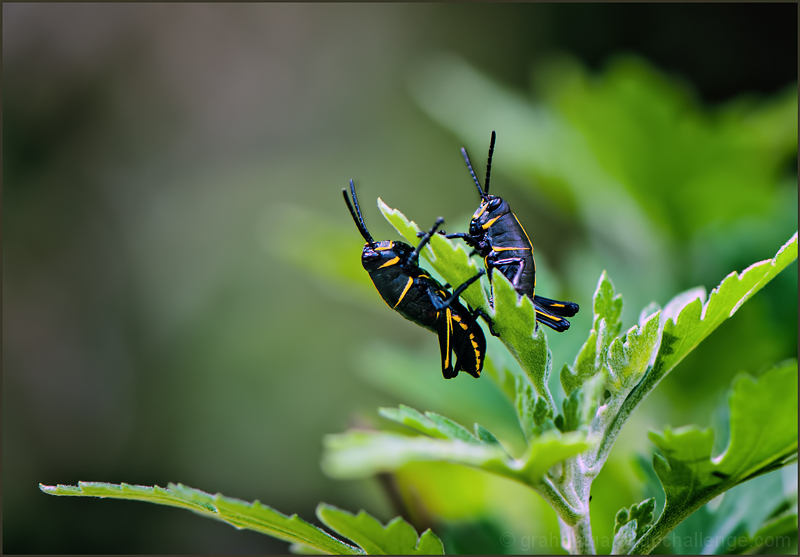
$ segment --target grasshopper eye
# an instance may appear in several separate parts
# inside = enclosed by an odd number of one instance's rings
[[[502,200],[499,198],[495,198],[490,202],[488,206],[489,210],[495,210],[501,206]]]

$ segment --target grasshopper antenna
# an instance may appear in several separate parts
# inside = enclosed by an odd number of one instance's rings
[[[493,153],[496,137],[495,131],[492,131],[489,149],[484,187],[484,191],[487,196],[488,194],[490,182],[491,165]]]
[[[362,236],[371,247],[375,245],[375,243],[368,230],[364,222],[357,199],[353,180],[351,178],[350,183],[350,187],[353,200],[352,205],[348,197],[346,189],[342,190],[344,199],[347,205],[353,219]],[[353,203],[355,205],[355,209],[353,208]]]
[[[474,182],[478,189],[480,195],[482,199],[486,199],[486,194],[483,190],[475,174],[473,169],[466,149],[462,147],[461,151],[469,170],[471,176]]]

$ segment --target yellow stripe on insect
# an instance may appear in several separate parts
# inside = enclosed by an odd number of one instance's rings
[[[452,333],[452,323],[451,319],[452,315],[451,311],[448,307],[446,310],[447,326],[446,349],[446,353],[445,366],[447,369],[450,365],[450,356],[451,352],[450,345],[450,340]]]
[[[379,269],[380,269],[397,264],[400,260],[400,258],[398,257],[394,257],[394,258],[388,261],[379,267]]]
[[[474,334],[470,333],[470,340],[475,352],[476,360],[476,370],[480,375],[480,366],[481,362],[479,346],[477,342],[475,341]]]
[[[469,328],[467,324],[463,322],[460,316],[456,314],[452,314],[452,319],[458,323],[462,329],[466,330]]]
[[[533,248],[529,247],[492,247],[493,252],[494,251],[500,251],[519,250],[530,250]]]
[[[557,316],[537,310],[536,311],[537,314],[542,315],[552,320],[557,321],[562,321],[563,319]]]
[[[393,307],[393,309],[396,308],[403,299],[413,283],[413,277],[409,277],[408,281],[398,301]]]
[[[393,249],[394,243],[393,241],[390,241],[389,245],[385,247],[379,247],[375,248],[375,251],[383,251]]]
[[[517,222],[520,227],[525,235],[527,240],[528,240],[528,244],[532,246],[532,242],[531,242],[529,237],[523,226],[521,224],[518,219],[514,213],[512,213],[512,215]],[[531,246],[531,250],[533,249]]]
[[[502,215],[499,216],[494,218],[489,221],[483,225],[482,224],[482,229],[486,230],[490,228]]]

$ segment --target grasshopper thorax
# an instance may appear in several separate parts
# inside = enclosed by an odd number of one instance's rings
[[[480,205],[474,214],[470,222],[469,234],[472,236],[481,236],[499,219],[503,216],[511,212],[509,205],[505,200],[500,197],[486,194],[483,198]]]

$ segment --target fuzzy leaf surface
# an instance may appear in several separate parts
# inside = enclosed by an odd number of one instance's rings
[[[633,505],[629,508],[624,508],[619,511],[615,518],[614,535],[612,554],[627,554],[636,542],[649,528],[652,524],[654,516],[655,504],[655,498],[650,498],[638,504]]]
[[[613,340],[619,335],[621,328],[622,296],[615,293],[613,284],[604,270],[599,280],[593,299],[593,327],[587,340],[580,350],[572,366],[565,365],[561,373],[561,381],[565,391],[568,395],[586,381],[603,369],[603,358]]]
[[[618,530],[615,533],[612,544],[611,555],[624,555],[629,553],[636,540],[637,524],[637,520],[633,519],[632,521],[626,523]]]

